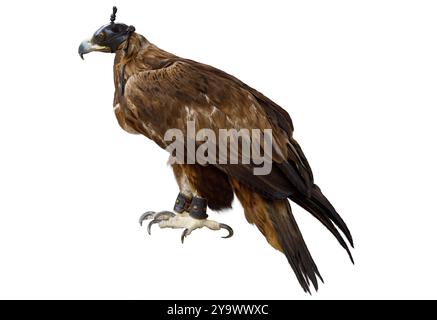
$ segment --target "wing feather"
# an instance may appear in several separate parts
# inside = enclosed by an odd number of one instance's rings
[[[311,181],[306,160],[295,148],[296,142],[291,138],[292,130],[291,120],[286,112],[275,111],[276,117],[272,119],[272,112],[276,107],[267,108],[260,103],[260,99],[266,103],[266,97],[253,94],[249,88],[232,77],[224,77],[222,73],[212,72],[203,65],[189,61],[182,61],[178,60],[161,69],[141,72],[129,78],[126,84],[125,95],[125,102],[136,111],[136,123],[131,125],[135,128],[144,128],[143,133],[163,147],[169,145],[163,139],[167,129],[173,128],[181,130],[186,138],[187,134],[186,125],[187,121],[194,121],[197,129],[207,128],[213,130],[219,137],[219,129],[258,129],[262,131],[266,129],[272,129],[273,135],[273,163],[272,172],[265,176],[259,176],[253,175],[254,164],[223,165],[215,163],[216,167],[253,188],[268,198],[275,199],[283,199],[288,197],[296,191],[307,195]]]

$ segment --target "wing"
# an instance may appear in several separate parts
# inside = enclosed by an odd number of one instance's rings
[[[290,150],[289,155],[293,160],[292,160],[298,167],[299,172],[303,175],[305,180],[312,184],[314,183],[313,173],[305,155],[304,154],[299,144],[292,138],[294,127],[291,118],[287,111],[255,89],[249,86],[237,78],[221,70],[208,65],[198,63],[191,60],[185,60],[195,64],[203,70],[229,80],[245,90],[249,91],[252,96],[256,99],[258,103],[264,110],[271,123],[276,127],[281,129],[287,133]]]
[[[272,130],[273,162],[271,174],[262,176],[253,174],[254,164],[215,164],[215,166],[230,176],[249,186],[264,196],[271,199],[285,199],[297,191],[301,194],[308,194],[313,184],[311,170],[297,143],[292,138],[292,126],[291,119],[285,111],[262,95],[231,76],[216,69],[188,60],[176,60],[161,69],[141,72],[129,78],[125,91],[125,102],[131,112],[131,126],[145,134],[163,148],[171,143],[163,140],[167,129],[179,129],[187,137],[187,121],[194,121],[197,129],[207,128],[213,130],[219,137],[219,129],[249,129]]]

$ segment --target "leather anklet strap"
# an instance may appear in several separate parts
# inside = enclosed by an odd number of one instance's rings
[[[207,219],[208,215],[206,214],[207,206],[207,200],[203,198],[198,197],[194,197],[192,198],[190,207],[188,209],[189,214],[192,218],[199,219]]]
[[[183,211],[188,211],[189,207],[190,207],[191,199],[187,197],[182,193],[179,193],[175,202],[174,209],[175,212],[180,213],[185,212]]]

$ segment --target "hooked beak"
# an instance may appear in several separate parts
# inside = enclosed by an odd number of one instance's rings
[[[92,41],[90,40],[84,40],[80,45],[78,51],[79,54],[83,61],[84,59],[83,55],[92,52],[111,52],[111,49],[108,47],[102,46],[92,43]]]

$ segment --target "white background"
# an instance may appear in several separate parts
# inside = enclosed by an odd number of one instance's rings
[[[0,298],[27,298],[216,299],[435,298],[437,260],[435,250],[437,224],[435,198],[436,165],[437,51],[437,4],[432,1],[118,1],[119,21],[135,25],[138,32],[165,50],[224,69],[266,94],[289,112],[295,123],[295,136],[302,146],[314,170],[316,181],[347,222],[356,242],[354,267],[332,236],[311,216],[299,208],[293,207],[302,232],[325,280],[318,293],[311,296],[304,294],[285,258],[269,246],[257,230],[245,221],[240,205],[236,202],[233,210],[211,218],[230,224],[236,232],[232,239],[222,240],[219,233],[203,230],[195,231],[181,246],[179,230],[162,230],[155,228],[150,236],[137,223],[139,215],[146,210],[171,209],[178,191],[171,170],[166,166],[167,154],[145,138],[127,134],[119,128],[112,110],[113,89],[112,76],[113,55],[98,53],[87,55],[84,63],[77,54],[79,43],[108,21],[113,3],[105,1],[18,1],[3,3],[1,15],[0,216]]]

